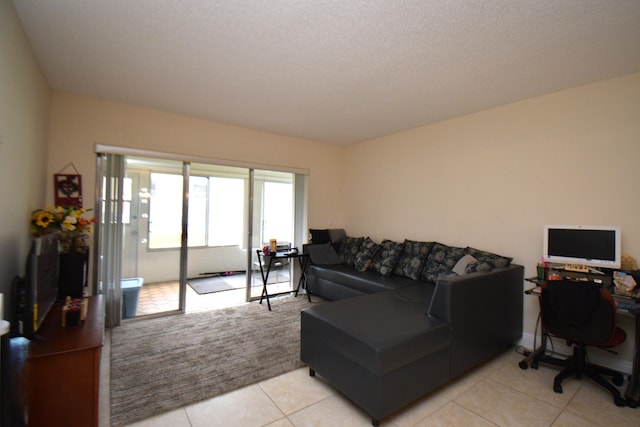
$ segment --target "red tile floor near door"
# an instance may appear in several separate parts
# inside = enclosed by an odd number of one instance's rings
[[[140,291],[136,316],[142,316],[176,310],[178,309],[179,289],[179,283],[174,281],[172,282],[154,283],[144,284]],[[186,312],[194,312],[224,307],[245,303],[246,289],[236,289],[200,295],[195,292],[191,287],[187,285],[186,296]],[[273,284],[268,286],[269,294],[271,295],[292,289],[289,281]],[[262,284],[258,285],[259,281],[253,281],[257,284],[252,287],[251,296],[259,298],[262,290]],[[238,275],[237,280],[245,280],[243,275]]]

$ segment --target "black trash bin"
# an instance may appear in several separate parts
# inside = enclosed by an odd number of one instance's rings
[[[123,319],[135,317],[138,303],[140,290],[143,284],[143,278],[127,278],[121,280],[122,298],[122,317]]]

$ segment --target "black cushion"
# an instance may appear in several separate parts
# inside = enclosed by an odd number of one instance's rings
[[[363,272],[369,269],[373,262],[373,259],[378,251],[380,246],[368,237],[363,241],[363,242],[358,253],[356,255],[354,261],[354,266],[359,272]]]
[[[311,243],[318,244],[327,243],[331,242],[330,234],[328,229],[310,229],[311,239]]]
[[[503,268],[508,266],[512,263],[512,258],[503,256],[489,252],[477,249],[471,247],[467,247],[465,252],[473,257],[478,260],[477,271],[483,271],[485,272],[490,271],[496,268]]]
[[[353,267],[354,265],[355,258],[359,251],[361,246],[364,241],[364,237],[358,237],[344,236],[341,241],[339,247],[338,254],[343,264],[349,266]]]
[[[399,243],[386,239],[381,242],[380,247],[375,257],[374,257],[372,266],[375,271],[384,276],[390,276],[396,267],[404,249],[404,243]]]
[[[421,242],[405,239],[403,251],[394,272],[395,275],[407,277],[416,280],[420,279],[420,275],[426,260],[435,242]]]
[[[435,243],[425,263],[422,273],[422,279],[426,281],[435,282],[443,275],[453,274],[452,271],[456,264],[465,254],[465,248],[453,247],[438,243]]]
[[[316,244],[306,245],[305,248],[311,260],[311,262],[317,265],[323,265],[340,264],[341,261],[330,242],[322,244]]]
[[[342,239],[346,236],[346,233],[344,229],[328,229],[329,234],[331,241],[332,245],[337,252],[339,250]]]

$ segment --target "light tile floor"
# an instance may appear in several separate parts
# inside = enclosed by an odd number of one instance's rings
[[[522,356],[514,351],[510,351],[382,421],[381,425],[397,427],[448,426],[581,426],[640,426],[640,409],[616,407],[608,393],[588,380],[565,380],[563,394],[555,394],[551,387],[556,368],[542,366],[537,370],[522,370],[517,366]],[[309,377],[307,368],[302,368],[263,382],[130,425],[129,427],[143,427],[268,426],[272,427],[333,426],[371,426],[371,420],[366,414],[324,381],[321,376]]]
[[[558,371],[552,367],[542,366],[537,370],[519,368],[518,363],[523,357],[515,351],[510,351],[382,421],[383,426],[401,427],[444,426],[552,426],[556,427],[621,426],[640,426],[640,408],[617,408],[608,393],[588,380],[566,380],[563,384],[564,394],[555,394],[552,389],[553,378]],[[371,426],[371,420],[365,413],[325,382],[320,375],[309,377],[307,368],[303,368],[266,381],[133,424],[127,427],[267,426],[271,427],[334,426]],[[197,311],[243,303],[245,290],[230,291],[199,296],[188,286],[187,297],[187,312]],[[154,312],[177,308],[177,303],[171,301],[177,292],[175,283],[148,287],[144,301],[142,293],[140,303],[156,304]],[[110,336],[107,332],[102,360],[101,380],[100,427],[109,427],[109,372]]]

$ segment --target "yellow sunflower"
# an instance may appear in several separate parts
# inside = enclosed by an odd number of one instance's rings
[[[43,211],[38,211],[35,216],[35,225],[39,227],[46,228],[52,223],[54,219],[53,215],[49,212]]]

